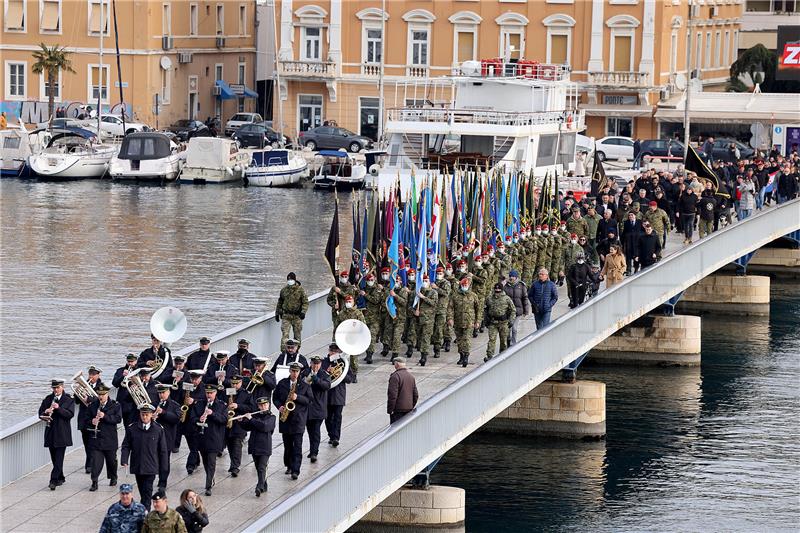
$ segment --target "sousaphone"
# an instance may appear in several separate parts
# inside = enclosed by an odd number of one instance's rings
[[[150,323],[150,330],[153,336],[160,340],[165,346],[167,355],[158,368],[153,371],[152,376],[154,380],[165,370],[171,359],[171,352],[167,345],[173,343],[182,338],[186,331],[188,326],[185,315],[176,307],[166,306],[159,309],[151,316]]]
[[[328,369],[329,374],[331,374],[331,388],[335,387],[341,383],[345,378],[349,370],[350,362],[350,355],[358,355],[364,352],[368,349],[371,342],[371,334],[369,328],[364,322],[354,319],[349,319],[342,322],[336,329],[334,337],[338,346],[346,356],[340,358],[335,365],[332,364]]]

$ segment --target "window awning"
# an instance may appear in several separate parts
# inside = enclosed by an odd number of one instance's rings
[[[220,88],[220,94],[216,98],[222,100],[236,99],[237,95],[233,91],[227,82],[223,80],[216,80],[215,85]]]
[[[651,116],[653,111],[653,107],[649,105],[627,105],[605,104],[581,104],[579,107],[584,110],[587,116],[623,117]]]
[[[724,93],[708,92],[692,93],[689,114],[691,120],[707,123],[726,123],[749,124],[756,122],[771,122],[796,123],[800,122],[800,112],[797,95],[788,93],[761,93],[760,89],[750,93]],[[683,122],[685,99],[681,97],[659,104],[655,116],[658,122]]]
[[[258,98],[258,93],[255,91],[245,86],[244,91],[244,97],[247,98]]]

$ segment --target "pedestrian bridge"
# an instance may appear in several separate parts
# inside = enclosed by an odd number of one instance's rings
[[[268,473],[269,492],[259,500],[254,497],[255,474],[245,457],[239,478],[225,476],[225,459],[218,461],[216,488],[207,505],[213,531],[344,531],[431,462],[538,385],[610,335],[718,269],[780,237],[800,229],[800,199],[765,211],[720,231],[690,247],[681,247],[679,238],[670,237],[664,260],[572,310],[567,310],[562,288],[551,326],[522,338],[515,346],[484,364],[485,335],[473,343],[470,371],[455,366],[455,352],[430,360],[425,368],[410,366],[417,379],[422,401],[415,411],[390,427],[385,412],[386,382],[392,367],[379,357],[374,365],[361,365],[358,384],[349,386],[340,448],[321,447],[318,464],[304,462],[300,480],[293,482],[283,475],[280,444],[275,448]],[[83,452],[68,454],[65,469],[67,483],[54,492],[47,490],[49,456],[42,446],[44,424],[34,417],[6,430],[0,436],[2,518],[4,531],[97,530],[107,507],[117,499],[115,489],[101,486],[100,492],[88,493],[89,479],[83,472]],[[212,350],[235,350],[238,337],[250,338],[255,353],[269,353],[279,344],[280,330],[271,313],[213,337]],[[304,323],[303,353],[321,352],[331,338],[329,309],[323,292],[314,296]],[[203,484],[198,474],[188,477],[183,467],[187,450],[173,456],[168,494],[173,507],[181,490]],[[520,335],[533,332],[532,319],[521,323]],[[133,482],[133,477],[120,472],[120,482]],[[81,443],[77,431],[72,441]]]

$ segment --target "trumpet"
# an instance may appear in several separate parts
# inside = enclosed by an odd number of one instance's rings
[[[194,385],[190,383],[183,383],[183,389],[185,392],[183,404],[182,404],[180,409],[181,411],[180,420],[181,424],[185,422],[188,414],[189,408],[188,400],[190,399],[190,394],[194,389]]]
[[[97,394],[91,386],[82,376],[82,371],[80,371],[72,377],[71,388],[76,397],[87,407],[91,401],[98,398]]]
[[[291,400],[287,400],[284,405],[284,409],[280,412],[280,421],[284,422],[288,419],[289,415],[295,408],[295,402]],[[296,392],[297,386],[297,382],[293,382],[289,392],[289,397]]]

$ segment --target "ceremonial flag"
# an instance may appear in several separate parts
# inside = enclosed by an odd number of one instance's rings
[[[764,188],[765,194],[773,192],[776,183],[776,179],[778,172],[778,170],[767,175],[768,179],[766,184]]]
[[[393,228],[392,235],[388,251],[389,266],[391,270],[389,282],[390,291],[394,291],[396,283],[396,279],[400,263],[399,241],[400,236],[397,207],[393,205]],[[386,306],[388,313],[392,318],[396,318],[397,314],[397,309],[395,299],[392,295],[387,295]]]
[[[600,192],[607,184],[607,179],[604,167],[601,160],[598,156],[597,152],[595,149],[594,159],[591,177],[591,187],[590,192],[591,196],[597,198]]]
[[[335,200],[335,208],[325,252],[325,258],[328,265],[334,278],[338,283],[338,277],[337,270],[339,254],[339,229],[338,206],[338,197]]]
[[[694,172],[698,176],[698,180],[702,183],[710,182],[715,193],[720,195],[730,197],[725,193],[719,193],[719,183],[717,175],[707,165],[692,146],[688,146],[687,150],[685,166],[686,171]]]

